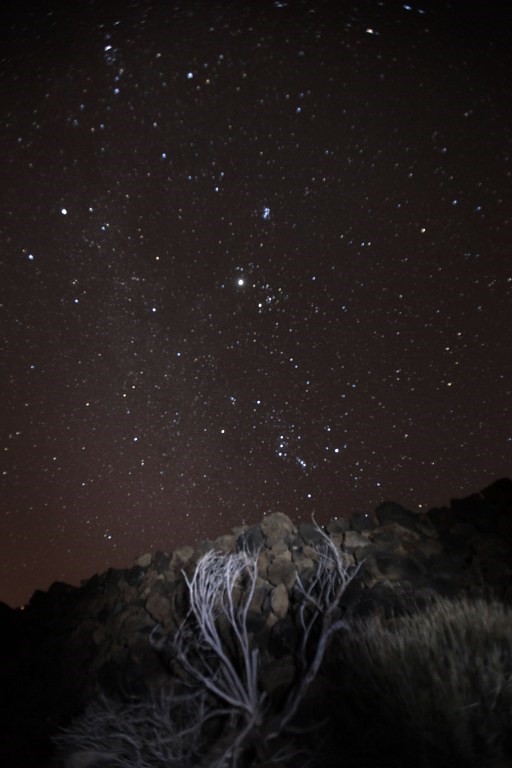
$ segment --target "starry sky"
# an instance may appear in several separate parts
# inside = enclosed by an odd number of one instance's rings
[[[445,504],[512,473],[512,237],[512,85],[506,4],[379,0],[75,0],[2,3],[0,31],[0,156],[2,203],[0,210],[0,600],[16,606],[57,579],[75,583],[111,566],[128,568],[136,555],[211,538],[281,510],[299,522],[315,511],[319,522],[370,510],[387,498],[414,509]]]

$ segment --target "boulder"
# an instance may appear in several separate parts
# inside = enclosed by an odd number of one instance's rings
[[[289,542],[291,538],[297,534],[297,528],[290,518],[283,513],[276,512],[264,517],[260,525],[262,533],[265,539],[266,545],[270,548],[275,542]]]
[[[287,615],[289,607],[289,598],[288,589],[284,583],[279,583],[272,591],[270,594],[270,603],[273,614],[279,619],[283,619]]]

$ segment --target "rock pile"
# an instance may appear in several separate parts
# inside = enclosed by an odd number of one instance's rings
[[[3,765],[28,767],[50,765],[49,736],[83,708],[86,702],[100,691],[142,693],[147,686],[162,683],[168,674],[164,654],[157,653],[158,639],[173,633],[186,613],[188,592],[182,573],[192,576],[197,560],[211,548],[228,554],[243,549],[259,552],[257,585],[251,602],[250,629],[264,653],[263,683],[272,697],[293,679],[296,632],[291,612],[297,578],[305,582],[315,570],[320,534],[313,523],[295,525],[286,515],[276,512],[264,518],[259,525],[237,528],[213,541],[140,556],[131,569],[111,569],[86,581],[78,589],[58,582],[45,593],[35,592],[25,612],[1,610],[4,664],[0,671],[6,706],[1,719],[7,731],[1,747],[6,753]],[[463,500],[452,500],[449,508],[432,509],[425,513],[410,511],[395,503],[385,502],[372,513],[334,521],[325,529],[349,566],[363,563],[359,574],[343,597],[346,616],[397,613],[436,594],[451,596],[463,593],[477,597],[491,595],[512,603],[512,480],[503,479]]]

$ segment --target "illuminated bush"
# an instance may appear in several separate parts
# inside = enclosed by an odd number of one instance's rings
[[[140,701],[117,701],[104,698],[91,704],[87,711],[55,740],[64,757],[67,768],[196,768],[232,768],[249,766],[254,760],[281,763],[285,760],[294,760],[294,765],[301,765],[302,756],[290,726],[322,664],[326,651],[335,632],[346,624],[338,615],[339,600],[358,569],[348,571],[340,552],[325,533],[317,527],[321,542],[317,549],[317,568],[310,580],[304,585],[297,576],[295,591],[297,601],[295,615],[298,637],[295,679],[277,707],[267,694],[261,682],[260,649],[254,646],[248,628],[248,613],[258,578],[258,553],[239,552],[229,555],[211,550],[199,560],[191,578],[185,577],[191,607],[179,630],[169,639],[168,652],[175,665],[174,687]]]

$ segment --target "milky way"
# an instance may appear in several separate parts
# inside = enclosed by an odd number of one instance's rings
[[[512,80],[505,11],[482,1],[480,11],[452,3],[208,1],[43,2],[2,10],[0,149],[3,199],[0,215],[1,428],[0,599],[16,605],[57,579],[74,583],[110,566],[130,566],[136,554],[214,537],[279,509],[299,522],[315,511],[320,521],[372,509],[385,498],[423,509],[475,491],[511,471],[512,289]]]

